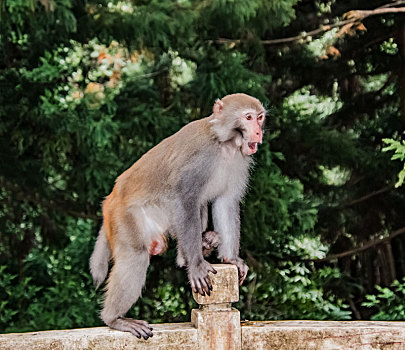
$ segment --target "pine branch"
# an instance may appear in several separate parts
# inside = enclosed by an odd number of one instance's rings
[[[353,10],[348,12],[343,15],[343,20],[337,22],[329,25],[323,25],[319,28],[308,32],[304,32],[295,36],[284,38],[265,40],[259,41],[264,45],[271,45],[284,44],[294,42],[304,42],[307,38],[320,35],[335,28],[351,27],[355,25],[359,25],[365,18],[373,16],[394,13],[405,13],[405,7],[391,7],[405,4],[405,1],[397,1],[393,3],[386,4],[373,10]],[[216,42],[220,44],[239,44],[244,40],[238,39],[217,38]]]
[[[400,0],[398,1],[394,1],[390,3],[388,3],[377,8],[379,9],[392,7],[399,6],[405,4],[405,0]]]
[[[329,255],[324,258],[316,259],[304,259],[301,261],[310,262],[322,262],[334,260],[348,256],[350,256],[377,246],[391,241],[394,238],[400,235],[405,234],[405,227],[403,227],[393,232],[389,236],[379,239],[373,240],[359,247],[349,250],[336,254]]]
[[[345,203],[340,206],[341,208],[346,207],[352,206],[357,204],[363,202],[380,195],[385,193],[388,192],[394,188],[393,184],[385,187],[375,191],[356,199],[349,202]]]

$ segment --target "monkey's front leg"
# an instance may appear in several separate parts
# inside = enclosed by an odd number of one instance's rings
[[[202,252],[204,257],[206,257],[210,255],[214,249],[218,247],[219,243],[219,238],[218,234],[214,231],[207,231],[202,233]],[[187,265],[186,260],[183,253],[180,248],[180,246],[178,246],[177,259],[177,264],[179,267],[183,267]]]
[[[239,200],[232,196],[223,196],[216,199],[212,206],[213,214],[213,220],[215,231],[218,232],[220,241],[219,248],[219,256],[224,263],[228,263],[236,265],[238,269],[239,279],[239,284],[241,285],[246,277],[249,268],[239,256],[240,225],[239,210]]]
[[[181,211],[183,212],[178,212],[177,229],[177,239],[179,247],[179,250],[184,257],[184,259],[187,264],[188,275],[189,281],[193,291],[202,295],[208,294],[209,296],[212,289],[212,285],[208,273],[210,272],[215,274],[218,272],[203,258],[203,251],[201,235],[201,222],[198,208],[190,201],[181,205]],[[176,209],[179,211],[179,207]]]

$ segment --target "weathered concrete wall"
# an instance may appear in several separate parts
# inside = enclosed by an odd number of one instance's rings
[[[310,349],[323,350],[344,350],[351,349],[372,350],[376,349],[393,350],[405,350],[405,322],[354,322],[310,321],[278,321],[274,322],[242,322],[241,332],[242,350],[306,350]],[[233,349],[235,344],[229,343],[230,347],[220,347],[217,342],[207,341],[200,345],[197,330],[191,323],[180,323],[176,324],[154,324],[154,336],[146,341],[140,340],[128,333],[115,331],[105,327],[57,331],[51,331],[0,335],[0,349],[7,350],[50,349],[54,350],[101,349],[135,349],[144,350],[205,349],[219,350],[224,349]],[[211,321],[215,324],[215,318]]]
[[[368,350],[377,349],[405,349],[405,322],[354,322],[312,321],[292,321],[240,322],[239,311],[231,307],[231,303],[237,301],[239,297],[237,267],[230,265],[214,265],[218,272],[217,275],[211,275],[213,290],[210,297],[194,295],[196,301],[200,304],[200,308],[192,311],[192,323],[162,324],[153,325],[154,336],[147,340],[139,339],[128,333],[112,330],[106,327],[0,335],[0,350],[6,350],[53,349],[51,350],[104,349],[174,350],[179,349],[228,350],[302,350],[313,349],[317,350],[356,349]]]
[[[380,349],[405,350],[405,322],[396,322],[350,321],[346,322],[338,321],[269,321],[267,322],[242,322],[242,350],[301,350],[314,349],[318,350],[353,349],[369,350]]]
[[[154,324],[153,337],[147,340],[139,339],[129,333],[117,331],[104,327],[78,329],[54,331],[49,331],[0,335],[0,350],[26,350],[30,349],[41,350],[58,350],[103,349],[108,350],[112,349],[163,350],[172,350],[185,349],[193,350],[199,348],[198,344],[197,329],[190,323],[181,323],[177,324]]]

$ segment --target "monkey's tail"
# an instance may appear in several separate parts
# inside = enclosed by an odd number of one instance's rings
[[[98,237],[96,241],[94,250],[90,258],[90,271],[97,290],[106,278],[108,273],[109,262],[111,258],[111,250],[110,245],[107,239],[105,229],[103,225],[99,232]]]

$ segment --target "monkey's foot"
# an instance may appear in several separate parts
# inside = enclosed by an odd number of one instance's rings
[[[218,247],[219,243],[220,243],[219,236],[216,231],[205,231],[202,236],[202,240],[203,256],[205,257],[209,255],[214,249]]]
[[[212,286],[208,272],[215,274],[218,272],[206,261],[202,259],[201,263],[194,266],[188,266],[188,277],[193,291],[197,294],[197,292],[203,296],[206,294],[209,296],[212,290]]]
[[[242,284],[247,275],[247,273],[249,269],[248,267],[241,258],[238,257],[234,259],[229,259],[223,258],[223,263],[234,264],[238,269],[239,281],[239,285],[243,285]]]
[[[130,319],[129,318],[120,317],[108,324],[109,328],[110,327],[117,330],[129,332],[136,336],[139,340],[142,336],[146,341],[149,337],[153,337],[152,329],[146,321]]]

